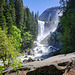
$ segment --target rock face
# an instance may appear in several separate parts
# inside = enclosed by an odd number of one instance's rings
[[[4,75],[17,75],[15,74],[20,75],[75,75],[75,53],[71,53],[66,55],[65,54],[56,56],[46,59],[42,61],[28,62],[30,63],[23,64],[23,66],[19,69],[17,69],[21,71],[18,72],[14,71],[13,69],[9,69],[5,71],[4,70]]]
[[[55,16],[57,12],[59,9],[59,7],[51,7],[53,8],[49,8],[44,11],[40,16],[39,18],[42,22],[44,20],[45,21],[49,21],[50,20],[50,16],[54,21],[56,18],[56,16]]]

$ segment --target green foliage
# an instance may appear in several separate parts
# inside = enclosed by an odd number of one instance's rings
[[[7,37],[7,34],[6,36],[5,31],[1,30],[1,27],[0,30],[0,60],[2,60],[5,67],[6,65],[5,61],[8,61],[7,65],[9,65],[9,64],[12,60],[14,57],[15,59],[18,54],[16,51],[15,47],[14,49],[14,42],[13,37]]]
[[[21,36],[21,32],[16,26],[12,26],[11,31],[11,35],[12,35],[15,42],[14,47],[15,45],[16,50],[18,50],[18,52],[21,46],[22,39]]]
[[[63,35],[61,38],[62,44],[63,42],[62,46],[63,48],[62,53],[63,53],[67,54],[65,53],[75,52],[75,35],[74,37],[75,31],[75,21],[74,23],[75,19],[75,16],[74,18],[75,14],[75,0],[60,0],[61,5],[64,11],[63,17],[61,19],[60,26],[62,30],[61,31]]]
[[[36,22],[39,18],[39,12],[35,13],[35,16],[34,17]]]
[[[32,34],[31,36],[30,32],[25,32],[24,35],[24,37],[21,48],[23,52],[24,51],[26,50],[24,49],[31,48],[32,47],[33,39],[32,38]]]
[[[10,66],[11,67],[15,70],[19,69],[20,67],[21,69],[22,63],[21,65],[21,60],[20,59],[16,59]]]
[[[22,28],[24,21],[24,15],[23,8],[23,4],[22,0],[15,0],[15,6],[16,18],[16,22],[17,26],[21,31],[22,29]]]
[[[38,25],[35,19],[34,18],[34,12],[32,12],[31,17],[32,18],[31,21],[32,26],[31,27],[31,33],[33,36],[33,40],[37,40],[36,39],[38,32]]]
[[[75,8],[75,0],[60,0],[60,2],[61,6],[60,4],[61,9],[65,10],[63,11],[65,12],[70,9]]]
[[[0,65],[0,75],[2,75],[4,68],[4,66]]]
[[[30,13],[30,11],[28,7],[27,6],[24,10],[24,23],[26,28],[25,29],[26,31],[30,31],[31,35],[33,35],[33,41],[35,39],[37,35],[38,25],[34,18],[34,12]]]
[[[3,66],[0,66],[2,69],[0,71],[1,73],[3,69],[4,70],[4,69],[9,67],[11,63],[12,63],[13,66],[14,64],[17,65],[13,67],[16,69],[16,68],[20,68],[21,65],[16,62],[12,62],[14,63],[11,62],[17,59],[15,58],[21,54],[18,52],[22,51],[21,52],[24,50],[28,50],[26,51],[30,50],[31,46],[32,48],[33,42],[36,38],[37,37],[38,29],[37,18],[38,14],[37,13],[35,18],[37,19],[34,19],[34,13],[30,13],[30,11],[28,7],[25,7],[24,9],[23,5],[23,1],[21,0],[0,0],[0,60],[4,61],[2,62],[4,66],[4,68],[1,67]]]
[[[9,5],[10,9],[9,9],[11,14],[12,20],[14,25],[16,25],[16,18],[15,9],[15,5],[14,0],[9,0]]]
[[[11,33],[10,31],[13,25],[13,23],[11,15],[8,9],[8,5],[5,9],[6,9],[5,12],[6,23],[8,34],[12,34]]]
[[[6,20],[4,15],[2,14],[4,13],[0,13],[0,25],[2,29],[5,29],[6,27]]]
[[[25,8],[25,12],[27,13],[24,13],[28,16],[25,17],[25,21],[23,22],[26,22],[26,29],[27,31],[31,30],[31,25],[32,27],[31,20],[31,14],[29,8]]]
[[[0,13],[3,13],[4,9],[3,6],[4,8],[5,0],[0,0]]]
[[[21,47],[22,51],[32,47],[34,39],[35,40],[36,39],[38,31],[38,25],[34,18],[34,13],[32,12],[31,14],[29,9],[30,8],[26,7],[24,9],[24,26],[23,24],[21,32],[22,38],[23,39],[22,46]]]
[[[74,12],[75,9],[70,9],[65,13],[67,14],[63,17],[62,18],[60,24],[62,24],[64,27],[63,31],[64,29],[63,35],[61,39],[62,43],[63,41],[62,47],[63,45],[63,49],[62,53],[67,53],[74,52],[75,50],[75,35],[74,37],[75,29],[75,16],[74,18],[75,14],[75,10]]]

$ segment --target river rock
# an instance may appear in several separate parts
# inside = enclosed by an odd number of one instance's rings
[[[35,59],[32,59],[30,56],[28,60],[26,59],[23,60],[24,65],[26,63],[35,61]]]
[[[19,71],[19,73],[17,74],[23,75],[75,75],[75,51],[74,53],[66,54],[67,55],[64,54],[51,57],[47,59],[41,61],[37,61],[31,62],[24,64],[22,64],[22,67],[18,69]],[[10,69],[3,71],[3,74],[6,75],[15,75],[18,73],[15,71],[11,68],[12,69]]]

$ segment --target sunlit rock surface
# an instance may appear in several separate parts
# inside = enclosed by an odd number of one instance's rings
[[[71,74],[75,75],[75,51],[74,53],[66,54],[65,56],[65,54],[52,57],[41,61],[30,62],[26,64],[22,64],[24,65],[19,69],[17,70],[20,70],[18,74],[23,75],[68,75],[66,74],[73,75]],[[15,75],[18,73],[11,68],[9,69],[4,71],[4,75]]]
[[[58,7],[54,7],[46,9],[40,16],[39,18],[42,22],[44,20],[45,21],[49,21],[50,20],[50,16],[55,22],[57,13],[58,11],[58,15],[59,14],[58,10],[59,12],[59,7],[57,6]]]

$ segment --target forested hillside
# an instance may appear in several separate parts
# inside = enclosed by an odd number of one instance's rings
[[[62,45],[62,53],[68,53],[75,52],[75,0],[62,0],[60,1],[61,5],[61,9],[65,12],[63,12],[63,16],[61,18],[60,26],[62,35],[61,39]]]
[[[7,59],[8,61],[8,65],[13,58],[14,57],[16,57],[19,53],[24,52],[28,50],[30,49],[28,48],[31,48],[33,44],[33,41],[37,39],[36,38],[38,31],[38,27],[37,20],[38,14],[34,14],[34,12],[31,13],[28,7],[24,7],[23,5],[23,1],[21,0],[0,0],[0,60],[3,60],[3,64],[6,65],[5,62]]]

